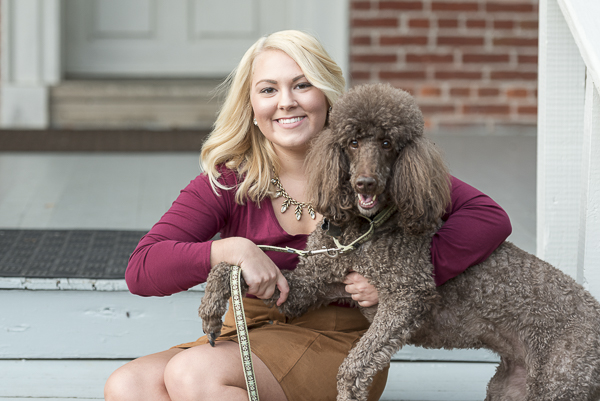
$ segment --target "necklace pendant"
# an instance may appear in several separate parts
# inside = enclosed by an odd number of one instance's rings
[[[290,205],[290,203],[289,199],[286,199],[283,203],[281,209],[281,213],[283,213],[287,210]]]
[[[314,209],[312,205],[310,203],[307,208],[308,208],[308,212],[310,216],[313,220],[316,218],[316,214]]]
[[[295,213],[296,219],[299,221],[301,219],[302,213],[302,205],[298,204],[297,206],[296,204]]]

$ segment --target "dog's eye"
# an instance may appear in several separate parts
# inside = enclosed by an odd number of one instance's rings
[[[359,144],[357,140],[352,140],[350,143],[350,147],[354,148],[355,149],[359,147]]]
[[[384,140],[382,143],[382,148],[386,149],[390,149],[392,146],[391,142],[387,140]]]

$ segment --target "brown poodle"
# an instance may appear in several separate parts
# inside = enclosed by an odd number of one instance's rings
[[[388,366],[393,355],[406,343],[431,348],[486,348],[498,353],[501,361],[488,386],[486,400],[548,400],[591,401],[600,400],[600,304],[581,286],[559,270],[508,242],[501,245],[487,260],[437,288],[434,283],[430,252],[431,237],[441,223],[441,218],[450,202],[448,171],[433,144],[423,137],[423,117],[410,94],[387,85],[378,84],[354,88],[339,100],[330,116],[330,127],[317,138],[309,155],[310,181],[315,208],[326,218],[330,226],[317,229],[309,238],[307,249],[336,248],[332,235],[342,244],[352,243],[371,227],[368,219],[391,205],[398,209],[390,218],[378,224],[371,238],[334,259],[323,255],[302,259],[295,270],[283,272],[290,285],[290,296],[280,308],[285,315],[296,316],[314,307],[349,297],[341,283],[351,269],[366,277],[379,291],[379,305],[362,310],[373,323],[338,369],[338,400],[366,400],[369,386],[376,372]],[[200,310],[205,332],[218,335],[229,292],[226,265],[219,265],[211,272]]]

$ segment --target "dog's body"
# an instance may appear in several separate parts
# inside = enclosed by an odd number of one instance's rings
[[[346,245],[364,234],[370,224],[362,217],[376,215],[386,205],[394,204],[399,210],[376,229],[373,237],[353,251],[332,259],[324,255],[303,259],[295,270],[284,272],[290,286],[289,298],[280,308],[286,315],[297,316],[314,307],[341,299],[349,299],[342,282],[349,271],[354,270],[367,278],[378,289],[379,305],[362,310],[373,324],[341,365],[338,374],[338,400],[366,400],[369,386],[375,373],[388,365],[393,354],[407,343],[432,348],[487,348],[501,356],[501,362],[488,387],[487,400],[543,400],[600,401],[600,304],[575,281],[550,265],[507,242],[501,245],[487,260],[437,288],[432,277],[431,239],[449,202],[448,175],[438,153],[422,135],[422,116],[408,94],[383,85],[354,89],[337,103],[331,116],[331,129],[321,134],[312,148],[308,161],[314,163],[310,179],[316,209],[341,228],[340,242]],[[211,272],[200,310],[205,332],[218,334],[228,295],[227,265],[221,263]],[[309,238],[307,249],[335,248],[334,240],[322,229],[317,229]]]

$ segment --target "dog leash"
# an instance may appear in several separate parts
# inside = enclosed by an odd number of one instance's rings
[[[335,248],[326,248],[314,250],[300,250],[289,247],[280,247],[264,245],[258,245],[259,248],[266,251],[272,251],[294,253],[302,257],[307,257],[319,254],[325,254],[331,257],[335,257],[346,252],[353,251],[360,245],[369,240],[373,234],[375,229],[380,226],[391,217],[391,216],[397,209],[395,205],[392,205],[385,208],[382,212],[378,213],[374,219],[369,219],[368,217],[359,215],[369,221],[370,225],[368,231],[348,245],[341,244],[337,238],[339,236],[329,232],[339,228],[330,223],[326,218],[322,226],[322,228],[329,233],[336,246]]]
[[[259,401],[259,398],[253,364],[248,331],[243,305],[243,298],[240,284],[241,278],[241,268],[238,266],[231,266],[230,275],[230,283],[234,317],[238,334],[238,340],[249,401]],[[331,236],[337,248],[327,248],[316,250],[305,251],[287,247],[280,247],[264,245],[257,245],[262,250],[293,253],[303,257],[307,257],[319,254],[324,254],[331,257],[335,257],[346,252],[353,251],[361,244],[370,239],[373,234],[375,229],[385,222],[396,210],[396,206],[388,206],[372,220],[361,215],[371,223],[367,232],[348,245],[342,245],[338,240],[335,235]],[[326,220],[323,228],[327,231],[334,227],[330,222]]]
[[[249,400],[250,401],[259,401],[255,375],[254,371],[248,331],[243,305],[240,282],[241,276],[241,268],[238,266],[231,266],[230,277],[230,281],[233,309],[238,336],[238,340]]]

